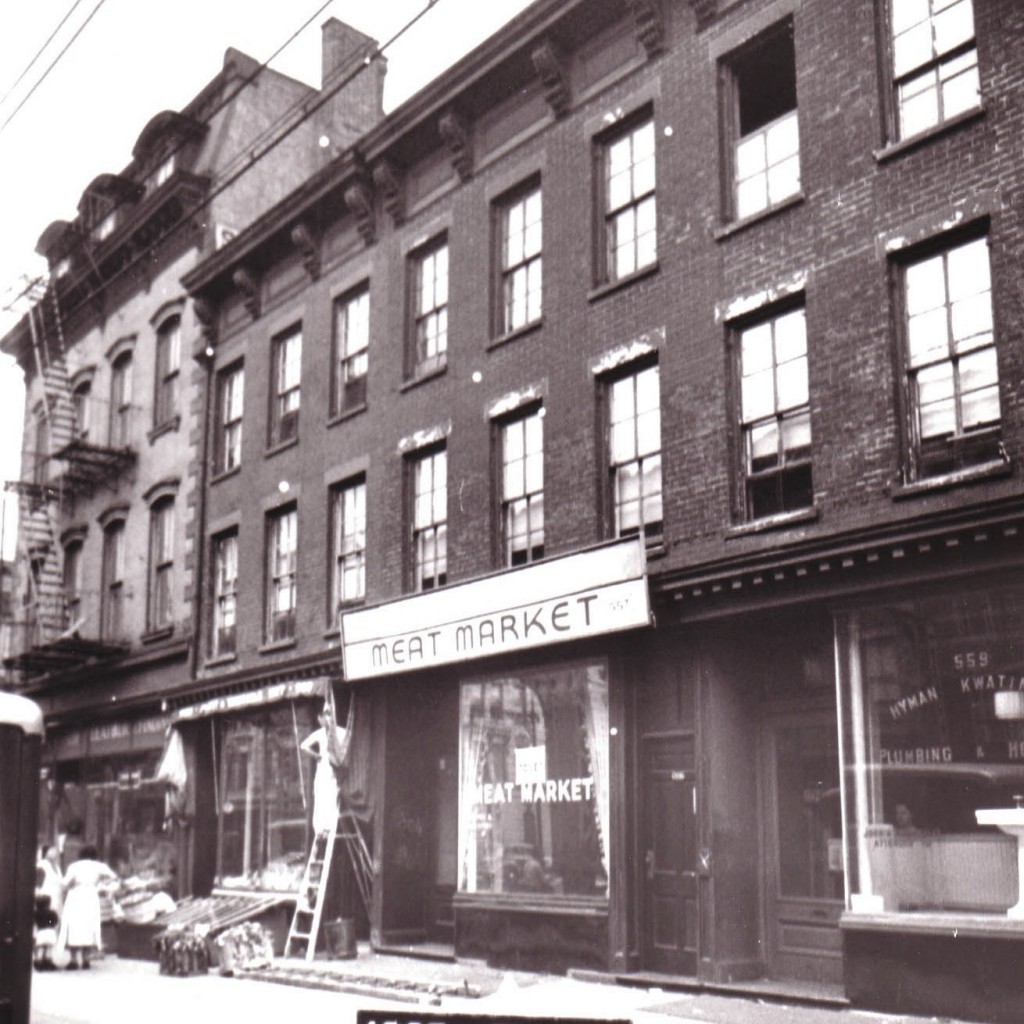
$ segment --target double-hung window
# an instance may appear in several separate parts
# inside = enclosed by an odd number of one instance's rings
[[[368,366],[369,326],[369,288],[365,286],[339,299],[335,305],[335,375],[333,392],[334,402],[333,413],[337,415],[363,406],[366,402],[366,386]]]
[[[103,639],[121,640],[124,630],[124,571],[125,549],[125,523],[123,519],[116,519],[105,525],[103,537],[101,634]]]
[[[154,409],[154,427],[160,427],[168,424],[179,414],[179,382],[181,351],[181,317],[176,315],[167,319],[157,331],[156,348],[156,362],[157,370]]]
[[[541,320],[542,308],[542,214],[541,191],[539,186],[533,186],[501,204],[499,210],[500,278],[501,305],[498,334],[508,334]]]
[[[729,209],[730,218],[738,220],[753,216],[801,192],[801,181],[794,42],[792,21],[787,20],[766,31],[741,50],[729,56],[722,64],[722,94],[726,163],[731,175]]]
[[[365,596],[366,530],[366,489],[365,480],[361,478],[343,484],[332,491],[333,549],[334,560],[333,574],[334,616],[345,605],[362,600]]]
[[[925,131],[980,106],[980,86],[972,0],[890,0],[893,68],[898,137],[904,139]]]
[[[442,448],[418,455],[411,464],[412,503],[412,557],[414,590],[427,590],[443,586],[447,579],[447,451]]]
[[[91,415],[91,380],[85,380],[76,385],[72,393],[72,401],[74,421],[74,439],[85,442],[89,440],[89,435]]]
[[[271,447],[290,441],[298,437],[302,348],[302,328],[296,328],[275,339],[273,343],[273,392],[271,398],[270,434],[269,443]]]
[[[218,430],[215,455],[215,473],[225,473],[240,465],[242,435],[244,380],[244,369],[242,365],[236,365],[221,372],[218,376]]]
[[[67,544],[64,549],[63,578],[66,626],[75,627],[82,615],[82,566],[83,544],[82,540],[76,540]]]
[[[236,630],[238,587],[238,532],[231,532],[216,538],[214,542],[214,586],[212,652],[214,656],[233,655],[236,650]]]
[[[813,503],[811,467],[811,425],[809,401],[807,343],[803,307],[781,312],[743,327],[738,333],[743,479],[747,518],[754,519],[810,507]]]
[[[600,151],[602,179],[602,204],[604,244],[602,277],[604,282],[613,282],[627,277],[656,263],[657,253],[655,183],[655,130],[653,117],[648,115],[626,128],[602,139]]]
[[[993,326],[989,251],[986,237],[965,241],[906,264],[902,269],[906,345],[905,362],[913,433],[912,469],[918,477],[933,476],[998,458],[1001,415],[996,347]]]
[[[267,530],[267,584],[266,605],[267,613],[266,636],[270,642],[292,639],[295,635],[295,620],[297,589],[297,509],[292,507],[275,512],[268,517]]]
[[[127,448],[131,439],[132,371],[132,353],[128,351],[121,354],[114,362],[111,369],[111,391],[109,436],[111,448]]]
[[[653,364],[613,380],[607,386],[608,418],[608,444],[612,509],[614,513],[614,536],[619,537],[642,535],[648,544],[660,540],[662,533],[662,474],[659,367]]]
[[[512,567],[543,558],[544,552],[543,409],[537,409],[527,415],[504,422],[499,426],[502,476],[501,483],[501,517],[504,563]]]
[[[156,502],[151,508],[148,625],[151,631],[165,629],[173,625],[173,606],[172,595],[174,540],[174,499],[169,497]]]
[[[412,376],[422,376],[446,365],[448,341],[448,246],[446,237],[442,237],[411,256],[413,315],[412,319],[411,360]]]

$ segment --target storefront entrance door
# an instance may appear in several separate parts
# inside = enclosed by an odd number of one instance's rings
[[[843,905],[843,886],[838,751],[834,713],[804,714],[770,718],[764,729],[764,785],[766,926],[769,973],[772,977],[834,983],[842,983],[841,945],[838,921]]]
[[[677,974],[696,975],[697,956],[696,779],[693,737],[648,737],[643,740],[644,847],[643,900],[644,967],[648,970]]]

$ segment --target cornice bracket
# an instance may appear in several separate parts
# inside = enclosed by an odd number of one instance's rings
[[[312,281],[318,280],[321,269],[321,263],[319,239],[307,221],[300,221],[292,227],[290,235],[293,243],[300,251],[303,266]]]
[[[200,329],[193,352],[193,358],[198,360],[208,358],[218,339],[218,326],[215,306],[205,298],[195,296],[192,302],[194,314],[200,326]]]
[[[698,30],[702,30],[708,26],[714,20],[718,13],[718,5],[717,0],[687,0],[695,15]]]
[[[627,0],[633,12],[637,39],[643,47],[649,59],[661,53],[665,45],[665,29],[660,0]],[[715,8],[715,0],[688,0],[693,7],[701,6]]]
[[[376,220],[373,191],[365,179],[360,176],[351,181],[345,186],[343,194],[345,205],[352,214],[356,222],[357,229],[366,245],[372,244],[376,239]]]
[[[404,183],[399,171],[390,160],[382,160],[373,167],[372,180],[378,191],[382,196],[384,209],[389,215],[396,226],[404,220]]]
[[[449,110],[441,116],[438,122],[439,133],[449,148],[453,165],[461,181],[468,181],[472,174],[472,153],[468,128],[464,119],[453,110]]]
[[[570,108],[571,98],[570,84],[567,65],[560,49],[549,37],[539,42],[532,52],[531,57],[534,68],[542,84],[546,101],[557,118],[566,114]]]
[[[237,267],[232,275],[232,281],[234,285],[243,295],[243,305],[254,319],[259,318],[261,311],[261,304],[260,283],[254,274],[245,267]]]

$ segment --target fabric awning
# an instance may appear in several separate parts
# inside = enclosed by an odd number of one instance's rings
[[[309,679],[281,681],[246,691],[212,698],[180,708],[173,712],[171,718],[172,722],[188,721],[211,716],[299,698],[324,697],[329,680],[324,676]]]

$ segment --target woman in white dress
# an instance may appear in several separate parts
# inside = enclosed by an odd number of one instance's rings
[[[71,956],[67,969],[88,968],[90,954],[101,947],[101,911],[98,886],[104,881],[117,881],[117,876],[111,868],[99,860],[95,847],[87,845],[82,848],[76,861],[69,865],[64,877],[64,902],[57,947],[65,947]]]
[[[338,784],[336,769],[340,767],[346,750],[347,730],[336,725],[331,708],[326,704],[319,717],[320,727],[308,736],[300,745],[300,749],[317,760],[314,778],[312,823],[314,832],[329,831],[335,827],[338,815]]]

